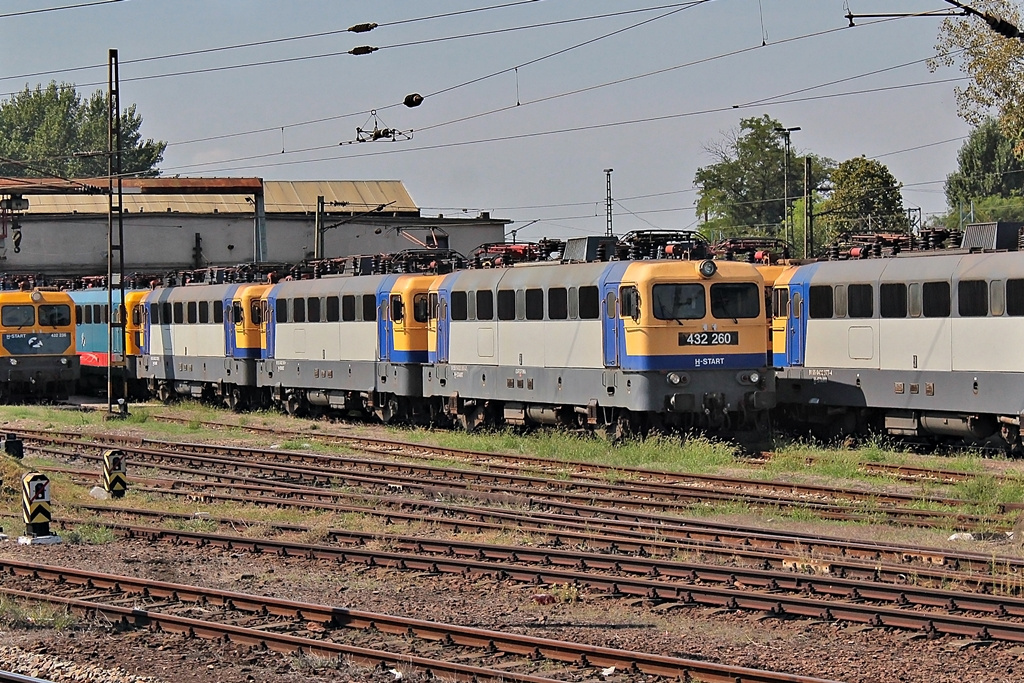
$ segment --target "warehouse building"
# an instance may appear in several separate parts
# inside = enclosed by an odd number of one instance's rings
[[[481,243],[502,242],[509,220],[493,219],[488,214],[424,217],[401,181],[267,181],[257,178],[157,178],[123,180],[122,196],[125,272],[156,273],[213,266],[231,266],[253,262],[294,263],[307,259],[377,254],[424,248],[449,248],[467,255]],[[5,210],[0,215],[0,273],[40,273],[57,276],[102,274],[106,272],[110,197],[106,191],[107,181],[59,183],[49,180],[12,179],[0,181]],[[322,235],[321,249],[317,247],[317,234]]]

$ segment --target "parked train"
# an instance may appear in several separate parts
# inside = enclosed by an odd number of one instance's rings
[[[1017,251],[939,251],[904,254],[891,258],[818,262],[784,270],[774,281],[772,335],[781,416],[790,424],[826,436],[875,432],[923,440],[996,445],[1013,452],[1021,451],[1020,426],[1024,410],[1024,360],[1012,339],[1024,331],[1024,254]]]
[[[440,275],[421,273],[336,276],[277,282],[192,285],[153,289],[134,305],[131,316],[142,324],[137,373],[163,401],[179,395],[222,401],[233,407],[273,404],[295,415],[329,409],[417,423],[456,423],[467,429],[496,424],[553,424],[618,433],[693,426],[730,434],[747,431],[764,437],[775,398],[774,379],[769,367],[763,277],[751,264],[703,259],[520,264],[513,267],[462,270]]]
[[[29,291],[0,291],[0,403],[9,403],[27,398],[60,400],[68,397],[79,378],[80,366],[75,344],[75,329],[72,314],[72,301],[67,293],[38,288]]]

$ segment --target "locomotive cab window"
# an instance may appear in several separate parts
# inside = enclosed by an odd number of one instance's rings
[[[722,319],[745,319],[756,318],[760,316],[761,288],[755,283],[750,282],[746,283],[716,283],[711,285],[710,290],[711,310],[713,318]]]
[[[243,325],[245,317],[243,308],[241,302],[236,300],[232,302],[232,320],[235,325]],[[175,313],[177,323],[177,309]],[[176,307],[181,304],[175,304]]]
[[[655,318],[661,320],[696,320],[703,319],[706,314],[706,300],[704,286],[700,284],[654,284],[652,291],[652,311]]]
[[[401,295],[392,295],[390,299],[390,308],[391,320],[394,322],[401,322],[404,318],[404,306]]]
[[[258,299],[252,299],[250,305],[250,314],[253,325],[257,326],[263,324],[263,316],[261,306],[260,307],[261,301]]]
[[[426,293],[416,293],[413,298],[413,317],[416,322],[421,323],[427,322],[428,316],[428,298]]]
[[[772,300],[773,316],[777,318],[789,318],[790,297],[788,288],[775,288],[772,293]]]
[[[40,305],[38,310],[39,322],[41,326],[55,327],[62,326],[66,326],[71,324],[71,317],[70,306],[61,304],[59,305]]]
[[[5,327],[14,327],[16,328],[30,326],[35,323],[35,311],[33,305],[4,305],[0,311],[0,322]]]
[[[437,320],[439,316],[439,298],[437,292],[431,292],[428,296],[428,318],[432,320]]]
[[[142,324],[142,305],[137,304],[132,307],[131,320],[132,324],[137,326]]]
[[[625,286],[620,288],[619,293],[619,316],[623,319],[629,318],[635,321],[639,320],[641,312],[641,299],[638,289],[634,286]]]

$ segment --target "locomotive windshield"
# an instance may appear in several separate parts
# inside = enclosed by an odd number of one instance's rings
[[[702,319],[706,313],[706,303],[704,286],[700,284],[654,284],[652,294],[652,311],[656,319],[664,320]]]
[[[722,319],[756,318],[760,316],[761,289],[754,283],[717,283],[711,285],[711,305],[713,318]]]
[[[0,313],[0,322],[5,327],[13,327],[17,328],[34,325],[35,319],[35,313],[33,305],[8,305],[1,308]]]
[[[61,304],[59,305],[40,305],[38,310],[39,316],[39,323],[43,326],[50,326],[54,327],[71,325],[71,321],[70,306]]]

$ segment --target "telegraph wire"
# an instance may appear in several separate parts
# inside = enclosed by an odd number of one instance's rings
[[[38,14],[63,10],[83,8],[114,3],[121,2],[124,0],[95,0],[91,2],[86,2],[69,5],[11,12],[0,14],[0,19],[14,17]]]

